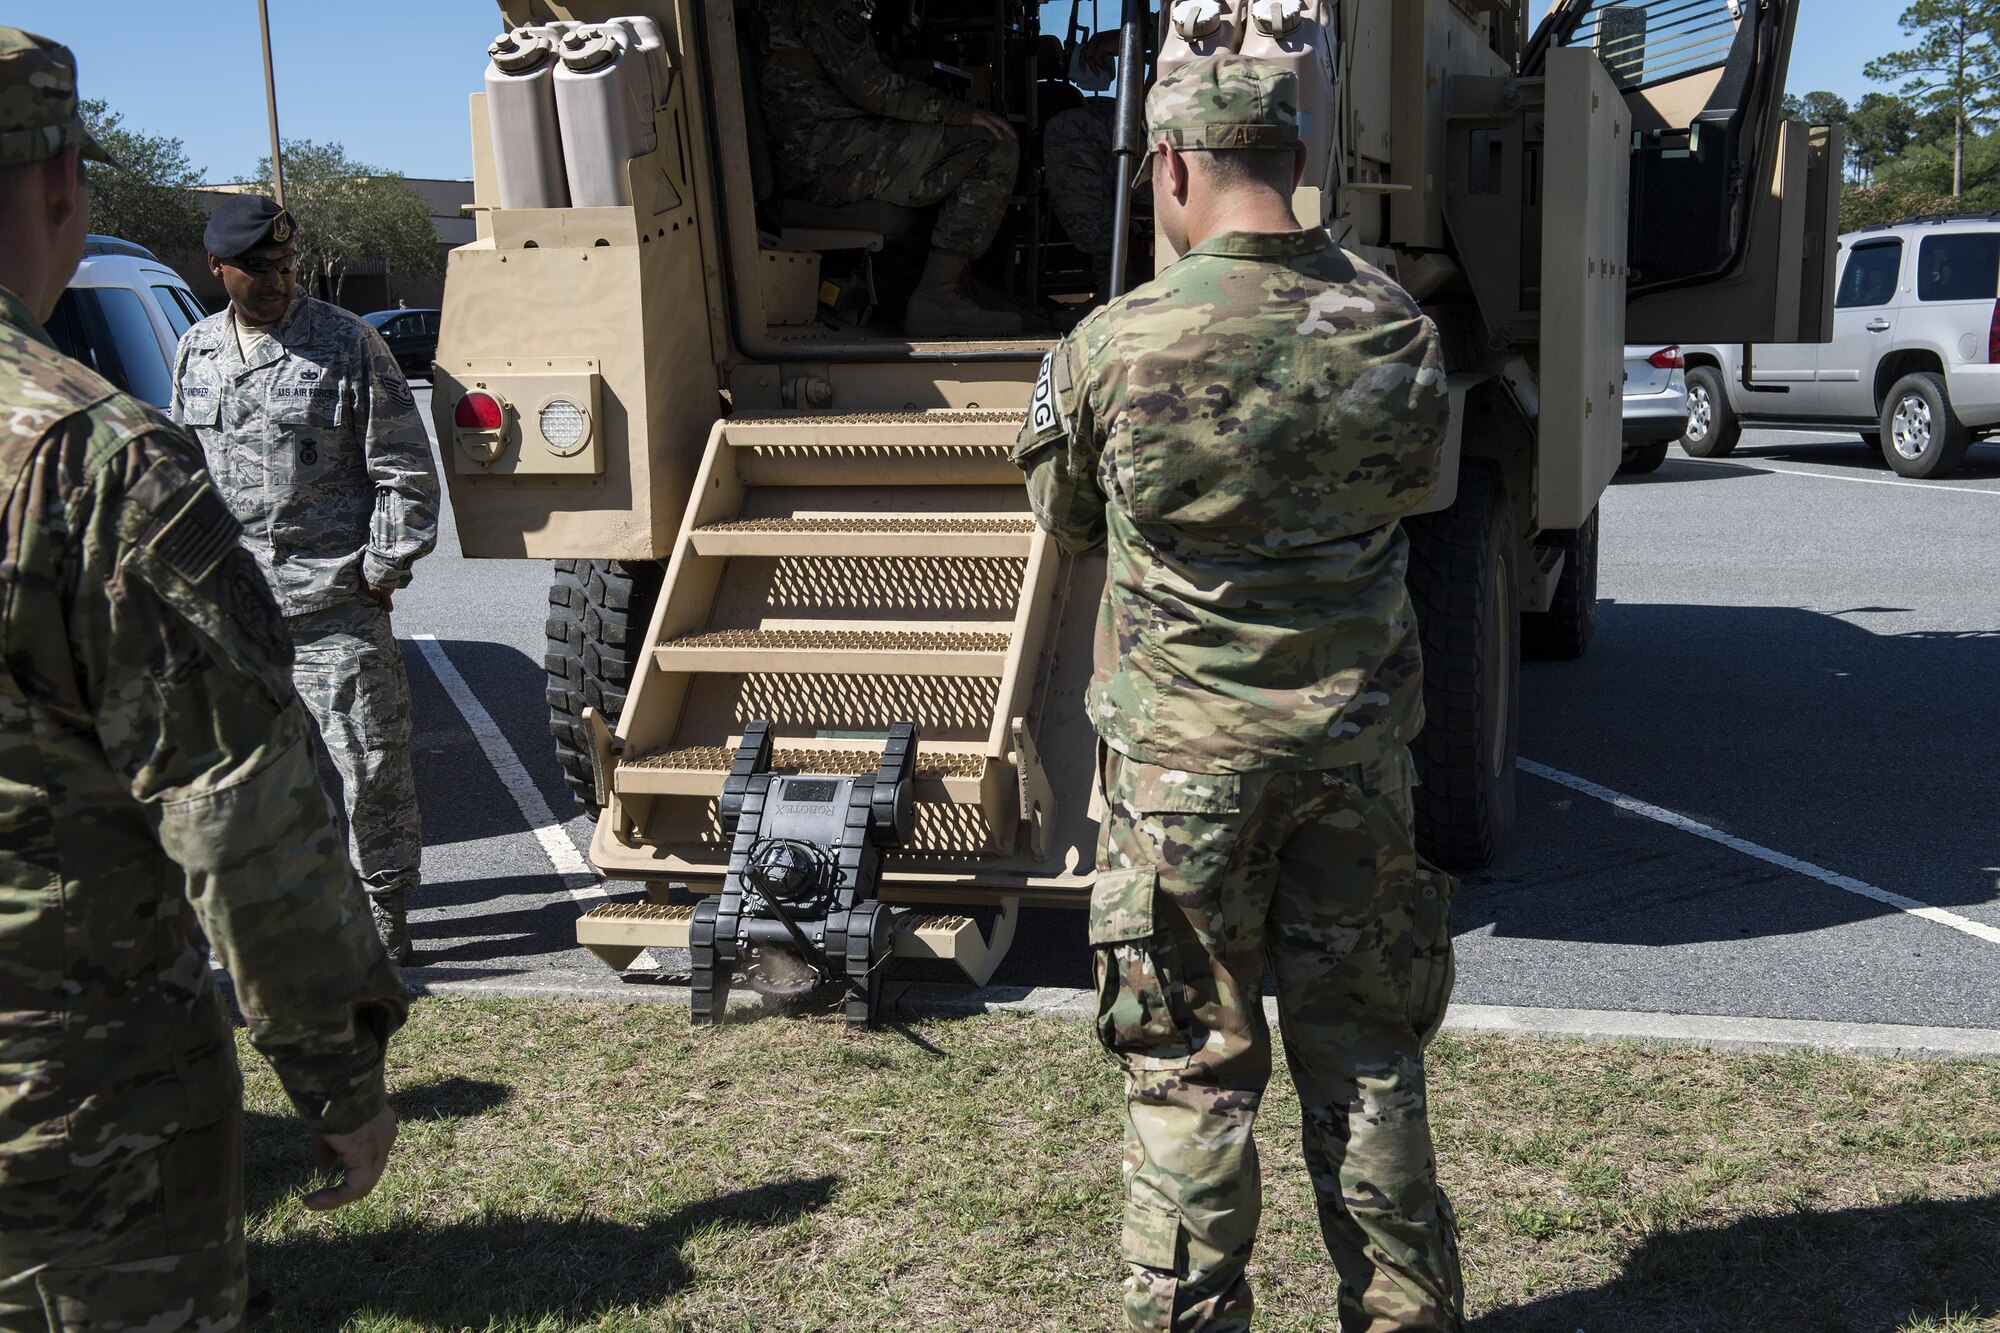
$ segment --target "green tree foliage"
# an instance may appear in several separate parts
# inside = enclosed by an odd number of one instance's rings
[[[2000,0],[1915,0],[1901,16],[1900,27],[1917,42],[1910,49],[1889,53],[1868,63],[1864,71],[1869,78],[1884,81],[1905,80],[1901,91],[1923,112],[1950,116],[1953,126],[1952,195],[1962,195],[1967,138],[2000,109]]]
[[[415,276],[434,276],[442,266],[441,249],[424,200],[401,176],[349,159],[340,143],[299,140],[284,143],[285,204],[298,223],[303,272],[325,298],[337,301],[350,266],[362,261],[386,261],[394,273]],[[258,186],[264,193],[271,193],[271,171],[268,157],[260,163]]]
[[[1848,165],[1862,182],[1873,184],[1878,174],[1892,168],[1913,150],[1925,145],[1947,143],[1953,136],[1953,121],[1948,113],[1927,113],[1901,96],[1870,91],[1856,103],[1845,120]]]
[[[1799,120],[1811,124],[1844,125],[1852,113],[1846,100],[1831,92],[1817,90],[1800,95],[1787,93],[1783,98],[1782,113],[1787,120]]]
[[[1951,214],[1963,205],[1948,195],[1905,182],[1871,186],[1851,186],[1843,190],[1840,202],[1839,227],[1842,232],[1915,218]]]
[[[78,108],[91,133],[119,164],[119,170],[95,163],[88,166],[92,200],[92,230],[139,243],[165,256],[185,256],[198,252],[205,216],[191,191],[201,181],[201,173],[191,165],[180,139],[149,135],[131,128],[100,99],[81,99]]]

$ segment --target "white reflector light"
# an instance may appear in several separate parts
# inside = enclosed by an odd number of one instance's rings
[[[556,398],[542,407],[538,416],[538,427],[543,438],[556,452],[565,454],[574,451],[583,441],[588,429],[588,419],[583,409],[567,399]]]

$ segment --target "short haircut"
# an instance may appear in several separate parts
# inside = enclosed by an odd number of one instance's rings
[[[1262,186],[1287,196],[1292,192],[1296,157],[1293,147],[1279,148],[1240,148],[1189,152],[1187,156],[1207,185],[1218,190]]]

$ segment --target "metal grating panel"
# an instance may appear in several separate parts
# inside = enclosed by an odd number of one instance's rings
[[[770,533],[793,534],[826,533],[853,534],[1031,534],[1036,526],[1032,517],[1012,518],[943,517],[939,518],[857,516],[832,518],[803,517],[729,520],[704,526],[696,531],[703,533]]]
[[[833,426],[864,425],[905,425],[1018,424],[1025,414],[1018,410],[981,410],[973,409],[938,413],[919,411],[893,411],[838,413],[742,413],[728,418],[724,425],[777,423],[792,425]]]
[[[587,919],[633,921],[680,921],[692,918],[692,908],[684,905],[668,905],[648,903],[605,903],[594,907],[583,915]]]
[[[1003,633],[907,631],[809,630],[714,630],[666,642],[662,646],[668,648],[708,649],[881,651],[886,652],[1006,652],[1010,637]]]
[[[861,776],[876,773],[880,764],[880,752],[855,750],[831,750],[775,747],[772,761],[774,769],[811,775],[840,776]],[[727,773],[735,758],[734,749],[703,745],[661,752],[623,761],[630,767],[704,772]],[[982,755],[924,750],[920,744],[917,762],[917,775],[924,778],[981,777],[987,762]]]

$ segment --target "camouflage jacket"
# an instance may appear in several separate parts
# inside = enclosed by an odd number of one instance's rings
[[[766,0],[764,18],[767,35],[759,78],[777,166],[789,183],[795,176],[832,174],[842,165],[826,158],[843,136],[837,122],[871,118],[927,123],[971,123],[975,107],[892,70],[874,45],[862,0]]]
[[[394,589],[409,583],[412,564],[436,546],[439,485],[430,447],[410,391],[380,335],[356,317],[327,303],[302,295],[277,325],[258,365],[245,364],[228,308],[197,324],[181,337],[171,413],[200,443],[219,488],[245,530],[245,543],[262,567],[286,616],[319,610],[357,594],[362,581]]]
[[[1098,627],[1091,719],[1107,745],[1143,762],[1200,773],[1334,767],[1373,761],[1409,741],[1422,725],[1420,645],[1404,580],[1408,547],[1398,522],[1434,493],[1448,421],[1448,397],[1435,328],[1390,278],[1343,253],[1323,230],[1284,234],[1222,233],[1205,241],[1159,277],[1098,311],[1058,344],[1045,364],[1014,452],[1041,524],[1073,551],[1107,543],[1107,587]]]
[[[230,973],[251,1036],[312,1128],[344,1133],[380,1111],[385,1041],[406,1015],[406,996],[383,952],[314,771],[307,718],[290,685],[290,642],[271,595],[193,446],[159,416],[56,350],[19,299],[0,293],[0,847],[0,1183],[45,1178],[135,1152],[226,1115],[241,1095],[232,1039],[201,935]]]

